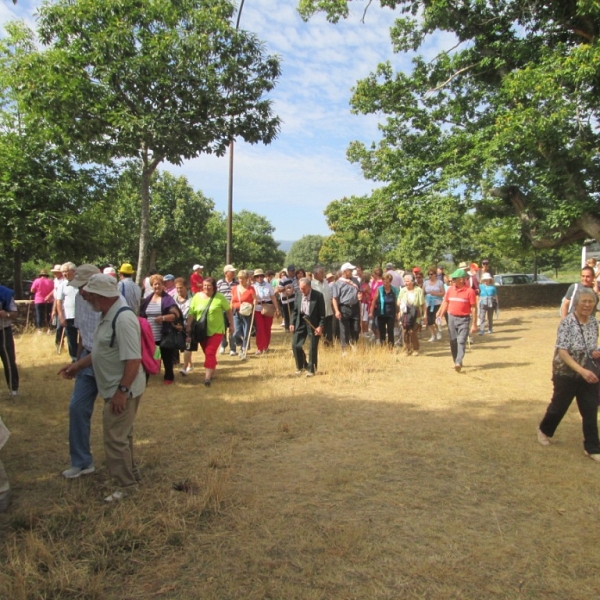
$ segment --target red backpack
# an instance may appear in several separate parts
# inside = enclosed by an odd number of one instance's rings
[[[161,357],[160,353],[160,349],[155,343],[151,327],[148,321],[142,317],[138,317],[141,331],[141,346],[142,366],[146,374],[150,375],[157,374],[160,370]],[[130,307],[124,306],[118,310],[112,322],[112,333],[110,347],[113,347],[116,334],[115,327],[116,321],[120,313],[127,310],[133,312]]]

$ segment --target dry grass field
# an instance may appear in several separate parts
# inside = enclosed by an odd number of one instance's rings
[[[408,357],[375,348],[360,349],[342,359],[338,351],[320,351],[320,374],[313,379],[296,378],[286,339],[277,327],[272,354],[242,362],[223,356],[212,388],[203,387],[201,369],[167,389],[156,376],[144,395],[136,423],[137,458],[145,480],[138,493],[113,506],[101,502],[108,491],[101,439],[101,412],[99,402],[93,420],[93,444],[97,473],[69,482],[59,476],[68,465],[68,402],[72,384],[55,376],[66,355],[56,356],[50,336],[25,335],[17,341],[22,380],[21,394],[15,402],[4,392],[0,402],[0,414],[13,433],[1,454],[14,489],[14,505],[0,517],[0,598],[5,599],[324,599],[588,599],[600,597],[600,542],[600,466],[583,456],[580,418],[574,405],[548,448],[537,445],[535,431],[551,394],[550,365],[558,318],[556,310],[504,311],[493,335],[477,336],[460,375],[454,372],[447,342],[423,343],[420,357]],[[175,482],[185,482],[185,491],[174,491]]]

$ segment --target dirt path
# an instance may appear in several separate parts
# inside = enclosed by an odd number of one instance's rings
[[[206,391],[198,372],[167,390],[154,379],[145,397],[137,424],[137,441],[146,483],[135,498],[109,510],[99,503],[103,474],[72,483],[56,477],[67,455],[65,441],[68,383],[54,382],[50,399],[31,379],[43,370],[47,376],[60,361],[48,354],[52,366],[25,370],[32,393],[15,406],[3,400],[0,407],[15,434],[2,454],[19,497],[12,514],[0,518],[0,529],[14,544],[6,580],[13,590],[78,590],[89,597],[110,598],[278,598],[282,599],[449,598],[590,598],[599,596],[597,525],[599,516],[600,466],[583,457],[580,418],[572,407],[550,448],[538,446],[534,433],[551,394],[550,364],[558,319],[556,310],[504,311],[493,335],[477,336],[460,375],[454,372],[447,343],[424,343],[420,357],[408,357],[374,349],[359,350],[342,359],[338,351],[321,352],[318,378],[293,378],[293,363],[279,331],[274,338],[275,353],[240,364],[239,359],[223,357],[218,380]],[[18,525],[24,521],[39,545],[58,557],[47,573],[17,583],[17,567],[37,559]],[[94,418],[94,448],[97,464],[102,462],[99,410]],[[122,536],[129,540],[127,569],[105,557],[123,554]],[[172,482],[187,480],[193,485],[191,494],[170,491]],[[22,339],[19,356],[26,358],[36,340]],[[66,518],[75,511],[85,513],[85,526]],[[37,432],[25,449],[26,430]],[[47,535],[61,524],[61,534]]]

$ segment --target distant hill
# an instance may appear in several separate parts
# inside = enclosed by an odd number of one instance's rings
[[[279,249],[287,254],[291,248],[295,241],[277,241],[278,247]]]

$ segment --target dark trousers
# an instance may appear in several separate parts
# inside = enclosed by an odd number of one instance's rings
[[[349,344],[358,342],[360,327],[360,303],[356,303],[354,306],[342,305],[340,307],[341,318],[339,322],[340,332],[340,342],[343,349]]]
[[[333,337],[334,321],[335,319],[333,315],[325,317],[324,329],[323,330],[324,343],[329,344],[333,344]]]
[[[292,343],[292,349],[294,356],[297,370],[307,369],[308,372],[315,373],[317,369],[318,359],[318,347],[320,336],[315,336],[313,330],[305,323],[303,323],[294,331]],[[309,343],[308,362],[307,356],[303,348],[305,342],[307,338]]]
[[[50,318],[52,303],[39,303],[35,304],[36,316],[36,328],[39,329],[50,326]]]
[[[293,312],[295,305],[295,301],[286,303],[281,305],[281,310],[283,314],[284,321],[285,327],[285,331],[289,331],[289,327],[291,322],[291,316]]]
[[[173,381],[174,379],[174,359],[176,354],[178,354],[178,349],[167,349],[161,348],[160,351],[165,373],[164,376],[164,380]],[[161,343],[158,341],[157,346]]]
[[[539,427],[542,432],[549,437],[553,437],[554,433],[575,397],[582,419],[582,425],[584,440],[584,449],[591,454],[600,454],[600,444],[597,419],[598,407],[598,384],[590,384],[580,377],[574,378],[554,375],[553,378],[554,390],[552,398],[545,415],[541,422]]]
[[[377,316],[377,325],[379,332],[380,339],[382,344],[386,342],[386,338],[389,345],[393,347],[394,345],[394,335],[395,317]]]
[[[12,329],[10,326],[2,329],[2,338],[0,341],[0,358],[2,362],[6,381],[10,390],[13,391],[17,391],[19,387],[19,376],[16,363],[15,347]]]
[[[65,337],[67,338],[69,353],[70,356],[73,361],[77,361],[78,338],[78,329],[74,325],[74,319],[66,319],[65,332]]]

